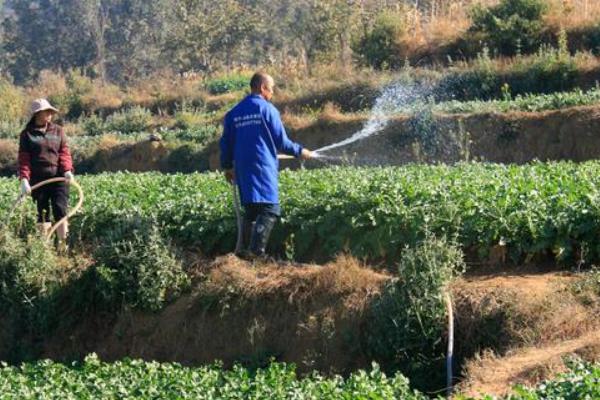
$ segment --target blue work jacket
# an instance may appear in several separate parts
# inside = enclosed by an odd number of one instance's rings
[[[236,180],[240,190],[241,201],[243,205],[255,203],[279,204],[278,181],[278,171],[279,163],[276,154],[281,153],[299,157],[303,147],[288,138],[278,111],[272,104],[259,95],[251,93],[225,115],[223,135],[220,141],[221,159],[221,168],[226,169],[234,168]]]

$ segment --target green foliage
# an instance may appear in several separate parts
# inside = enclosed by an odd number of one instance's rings
[[[285,214],[272,236],[272,251],[283,255],[288,250],[300,259],[324,260],[341,251],[347,251],[360,258],[398,262],[404,245],[413,245],[423,239],[426,227],[437,236],[456,235],[461,246],[486,257],[490,248],[500,243],[505,243],[509,258],[517,262],[531,256],[553,254],[561,263],[575,261],[582,247],[586,249],[588,264],[600,261],[600,248],[596,239],[600,233],[600,191],[600,162],[579,162],[533,163],[528,165],[462,164],[454,166],[410,165],[403,167],[369,168],[330,168],[281,173],[281,204]],[[156,218],[165,237],[184,247],[197,246],[205,255],[230,252],[235,244],[236,228],[231,189],[220,173],[163,175],[158,173],[136,174],[119,173],[80,177],[89,202],[80,217],[73,219],[71,226],[74,236],[88,242],[102,236],[120,217],[141,215],[148,219]],[[0,214],[9,207],[15,191],[13,179],[0,179],[0,192],[7,200],[0,203]]]
[[[220,364],[196,368],[185,367],[175,363],[148,362],[128,359],[110,364],[102,362],[93,353],[83,361],[67,366],[47,360],[15,367],[3,365],[0,369],[0,385],[3,400],[26,400],[42,397],[50,399],[77,398],[185,399],[223,399],[271,399],[275,400],[294,399],[313,399],[332,400],[336,399],[425,400],[426,396],[411,390],[407,379],[399,374],[387,378],[374,363],[371,371],[359,371],[344,379],[340,376],[322,377],[316,373],[304,378],[299,378],[293,365],[273,363],[267,368],[251,371],[235,365],[231,370],[224,370]]]
[[[36,236],[29,236],[24,239],[17,238],[10,230],[5,230],[0,236],[0,307],[8,307],[35,306],[31,301],[45,296],[49,296],[58,285],[61,275],[56,256],[49,243]]]
[[[469,31],[483,34],[484,40],[490,45],[501,53],[507,55],[513,55],[522,50],[528,52],[536,49],[540,43],[540,38],[543,27],[543,17],[548,7],[547,3],[542,0],[502,0],[499,4],[489,7],[478,5],[472,10],[471,15],[473,23]]]
[[[497,98],[501,89],[502,78],[495,67],[489,54],[489,49],[486,47],[477,57],[472,67],[466,70],[461,70],[453,71],[444,76],[437,84],[435,91],[437,97],[442,99],[455,98],[460,100],[483,99]]]
[[[24,123],[13,122],[5,121],[0,120],[0,139],[17,139],[20,133],[24,127]]]
[[[192,129],[206,124],[206,114],[200,112],[195,110],[191,110],[184,108],[177,111],[174,116],[175,120],[175,127],[184,130]]]
[[[581,37],[582,47],[591,51],[594,55],[598,56],[600,53],[600,22],[596,22],[595,24],[582,28]]]
[[[398,275],[384,289],[380,295],[371,305],[370,313],[372,322],[368,324],[367,345],[372,357],[388,368],[400,369],[404,373],[412,375],[412,368],[431,368],[430,362],[443,358],[443,340],[446,313],[445,302],[445,287],[453,277],[465,270],[462,251],[454,244],[444,239],[437,239],[430,235],[413,248],[407,247],[403,250],[398,266]],[[423,365],[415,364],[414,359],[421,360]],[[417,376],[424,377],[423,370]],[[430,380],[432,374],[425,374]]]
[[[99,136],[105,133],[105,125],[103,120],[97,114],[93,114],[87,117],[80,119],[80,124],[82,124],[86,136]]]
[[[221,132],[221,127],[213,124],[205,124],[180,130],[170,131],[165,131],[160,134],[167,140],[170,138],[184,142],[193,142],[202,145],[206,145],[215,140]]]
[[[18,237],[9,230],[4,230],[0,235],[0,313],[4,318],[3,323],[10,324],[11,330],[14,334],[11,352],[13,356],[22,351],[21,345],[24,336],[36,338],[44,334],[56,324],[57,320],[55,309],[55,300],[63,283],[64,271],[49,243],[36,236]]]
[[[144,219],[138,216],[113,221],[111,229],[104,232],[101,240],[93,253],[97,264],[95,268],[99,279],[97,289],[108,304],[128,304],[143,309],[154,311],[160,310],[166,302],[175,297],[188,287],[189,280],[173,251],[161,235],[161,228],[153,221]]]
[[[354,46],[355,52],[365,64],[378,69],[385,69],[391,67],[397,66],[405,60],[401,60],[401,41],[406,31],[402,13],[385,10],[378,15],[369,31],[357,41]]]
[[[246,89],[250,90],[249,89],[249,85],[251,77],[247,74],[231,74],[228,75],[208,80],[205,84],[205,88],[212,94],[214,95],[238,91]]]
[[[586,272],[576,280],[571,287],[572,292],[581,302],[587,306],[596,306],[600,307],[600,268],[596,267]]]
[[[571,57],[566,48],[566,44],[563,43],[563,47],[556,49],[542,46],[533,60],[525,60],[517,65],[511,77],[509,84],[515,93],[550,93],[572,89],[574,87],[579,71],[576,63],[574,57]]]
[[[26,117],[25,111],[25,96],[21,89],[20,89],[4,79],[0,78],[0,123],[5,124],[19,124],[23,123]]]
[[[456,69],[445,75],[435,86],[433,91],[436,98],[441,101],[452,99],[461,101],[499,99],[509,100],[507,96],[551,93],[575,89],[581,73],[577,65],[577,56],[571,56],[566,48],[566,43],[562,43],[559,48],[543,46],[534,54],[530,56],[516,57],[516,63],[509,69],[503,69],[500,65],[493,63],[486,48],[468,69]]]
[[[199,143],[197,144],[205,145],[216,139],[220,132],[220,126],[211,123],[212,114],[200,112],[196,110],[190,110],[185,107],[174,114],[176,131],[165,131],[162,138],[168,139],[170,137],[181,141]],[[245,84],[248,84],[249,78]]]
[[[571,107],[597,104],[600,103],[600,89],[595,89],[585,92],[578,89],[570,92],[558,92],[550,94],[534,94],[518,95],[513,98],[506,98],[502,100],[478,101],[470,101],[466,102],[454,101],[442,102],[432,106],[433,112],[456,113],[475,113],[498,112],[523,111],[536,112],[561,109]]]
[[[592,364],[573,361],[568,363],[570,371],[561,375],[556,379],[544,381],[534,389],[529,389],[522,387],[517,387],[514,394],[507,396],[507,400],[543,400],[584,399],[595,399],[600,398],[600,364]]]
[[[139,106],[135,106],[125,110],[119,111],[109,116],[105,122],[106,131],[117,132],[124,134],[128,134],[147,131],[150,127],[152,123],[152,115],[149,110]]]

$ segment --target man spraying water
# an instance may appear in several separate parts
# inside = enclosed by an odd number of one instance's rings
[[[272,77],[266,73],[256,72],[250,80],[251,93],[225,115],[223,134],[220,140],[221,166],[228,181],[238,186],[244,213],[242,225],[242,250],[239,256],[263,257],[272,230],[281,212],[279,202],[278,177],[278,152],[305,160],[312,158],[313,153],[288,138],[278,111],[270,102],[275,85]]]

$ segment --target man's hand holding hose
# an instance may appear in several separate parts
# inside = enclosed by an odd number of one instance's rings
[[[299,158],[304,161],[309,159],[314,158],[314,152],[311,151],[305,148],[302,149],[302,150]],[[225,177],[227,181],[231,184],[233,184],[235,180],[235,173],[234,169],[226,169],[224,172]],[[292,159],[296,157],[279,154],[278,157],[280,159]]]
[[[314,153],[311,151],[303,147],[300,157],[302,160],[306,160],[310,159],[314,157]]]

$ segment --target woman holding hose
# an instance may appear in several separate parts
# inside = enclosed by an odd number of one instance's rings
[[[39,232],[45,237],[51,228],[50,210],[55,223],[67,215],[69,195],[69,184],[74,180],[72,160],[66,137],[61,126],[53,123],[53,119],[58,111],[45,99],[37,99],[32,102],[31,111],[32,117],[21,134],[18,153],[19,177],[21,184],[21,194],[25,195],[31,193],[31,187],[50,178],[64,177],[67,181],[48,184],[37,189],[32,194],[33,198],[37,206],[37,219]],[[66,242],[68,231],[68,223],[64,222],[56,230],[59,241],[59,248],[66,249]]]

